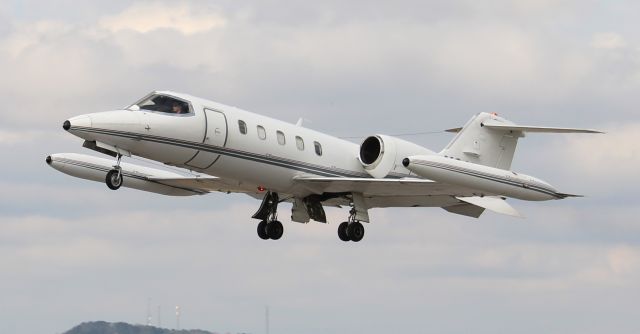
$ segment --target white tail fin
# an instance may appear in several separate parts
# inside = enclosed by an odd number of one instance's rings
[[[525,132],[538,133],[603,133],[596,130],[586,129],[528,126],[517,125],[493,113],[479,113],[470,119],[464,127],[452,129],[445,131],[457,133],[456,137],[441,151],[440,155],[492,167],[509,170],[512,162],[519,137],[524,137]]]
[[[510,169],[518,139],[524,136],[522,132],[518,131],[498,131],[484,127],[483,123],[488,121],[510,125],[516,125],[511,122],[495,114],[483,113],[479,113],[470,119],[454,138],[440,153],[441,155],[492,167],[508,170]],[[453,129],[452,132],[459,129]]]

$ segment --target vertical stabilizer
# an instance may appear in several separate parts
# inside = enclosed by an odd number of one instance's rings
[[[484,123],[489,121],[493,124],[516,125],[496,114],[480,113],[470,119],[454,138],[440,153],[441,155],[487,166],[508,170],[510,169],[518,139],[524,136],[522,131],[497,131],[484,126]]]

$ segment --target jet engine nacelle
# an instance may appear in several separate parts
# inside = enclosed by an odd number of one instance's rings
[[[372,176],[376,178],[384,178],[392,172],[409,175],[411,172],[402,165],[402,160],[406,157],[419,154],[424,155],[435,154],[433,151],[413,143],[397,138],[385,135],[374,135],[366,138],[360,146],[359,159],[365,170]]]

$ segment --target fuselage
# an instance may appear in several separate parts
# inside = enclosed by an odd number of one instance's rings
[[[302,198],[312,192],[293,181],[298,177],[325,177],[372,178],[359,159],[360,145],[303,127],[204,99],[172,92],[155,92],[125,109],[83,115],[71,118],[65,126],[69,132],[90,142],[96,142],[135,155],[164,163],[235,181],[244,186],[249,185]],[[499,185],[488,190],[469,188],[458,196],[504,195],[505,186]],[[398,162],[386,178],[421,178]],[[556,198],[550,194],[544,196],[537,192],[527,195],[532,189],[519,189],[517,193],[521,199],[541,200]],[[172,103],[180,112],[168,109]],[[427,155],[437,153],[424,149]]]
[[[296,176],[361,177],[370,177],[358,161],[359,145],[297,125],[270,118],[233,107],[187,95],[167,92],[157,92],[189,103],[189,112],[180,114],[129,107],[121,110],[93,113],[70,118],[70,132],[88,141],[95,141],[128,151],[132,154],[167,164],[262,187],[286,194],[303,195],[309,191],[302,189],[296,189],[293,181]],[[407,169],[393,172],[395,177],[411,176]]]

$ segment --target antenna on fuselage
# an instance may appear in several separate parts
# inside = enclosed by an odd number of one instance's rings
[[[296,124],[296,126],[303,127],[303,123],[312,123],[312,121],[308,119],[305,119],[301,117],[302,118],[299,118]]]

